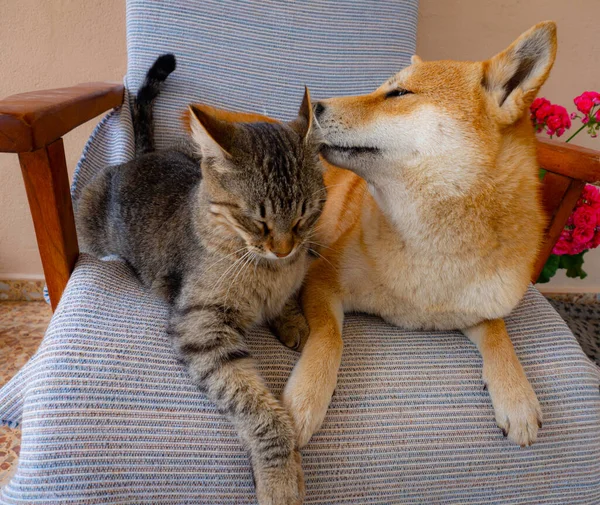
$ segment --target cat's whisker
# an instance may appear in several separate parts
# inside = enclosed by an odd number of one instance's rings
[[[323,188],[321,188],[313,193],[311,196],[313,196],[319,193],[335,187],[340,186],[347,184],[348,183],[341,183],[339,184],[335,184],[327,186]]]
[[[213,267],[229,258],[234,255],[237,254],[246,249],[246,247],[243,247],[239,249],[208,265],[208,268],[203,272],[207,273],[211,271]]]
[[[312,233],[316,233],[318,231],[322,229],[326,226],[326,224],[322,222],[318,222],[313,228]]]
[[[225,271],[219,278],[210,292],[207,297],[207,300],[204,305],[204,309],[206,306],[209,302],[213,294],[215,294],[221,285],[224,281],[228,273],[238,266],[250,253],[248,250],[247,252],[230,265]]]
[[[240,267],[232,281],[231,281],[225,296],[226,303],[228,302],[229,298],[229,293],[231,289],[232,286],[235,285],[236,281],[239,276],[245,269],[248,264],[252,259],[252,254],[249,250],[248,252],[245,256],[245,260],[241,267]]]
[[[326,245],[316,241],[317,240],[313,240],[313,238],[316,234],[316,230],[313,230],[313,231],[304,237],[303,242],[309,242],[319,246],[327,249],[334,250],[332,247]]]
[[[225,277],[228,273],[239,265],[249,253],[249,251],[246,252],[246,253],[232,263],[219,278],[216,283],[215,286],[216,287],[221,284]]]
[[[320,247],[333,251],[335,251],[335,249],[333,248],[320,243],[312,240],[309,240],[310,244],[313,244],[319,247]]]
[[[317,251],[309,247],[308,246],[308,250],[315,254],[325,261],[337,272],[338,270],[339,269],[324,256]]]
[[[246,253],[234,263],[233,268],[227,269],[227,273],[232,272],[228,277],[222,276],[223,280],[218,283],[219,287],[226,281],[240,271],[243,267],[244,262],[250,253],[249,251]],[[229,292],[234,282],[230,282],[226,294],[225,299],[225,303],[228,303],[228,298]]]

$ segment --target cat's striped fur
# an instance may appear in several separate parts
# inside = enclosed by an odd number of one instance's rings
[[[168,331],[193,380],[234,423],[251,456],[259,504],[284,505],[301,503],[304,491],[300,457],[295,445],[296,435],[290,416],[262,381],[243,337],[253,325],[266,322],[276,328],[298,329],[287,346],[299,347],[309,330],[295,300],[306,270],[308,241],[321,210],[324,193],[322,171],[311,129],[312,113],[307,93],[298,119],[288,124],[271,123],[237,124],[219,119],[200,107],[191,107],[191,128],[195,155],[188,149],[154,150],[150,109],[160,80],[168,75],[161,66],[174,69],[174,60],[164,57],[156,62],[138,96],[134,117],[139,156],[126,164],[106,168],[85,188],[78,204],[77,223],[83,249],[99,256],[118,254],[132,266],[142,282],[169,301],[171,309]]]

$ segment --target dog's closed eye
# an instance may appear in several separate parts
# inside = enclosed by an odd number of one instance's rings
[[[385,97],[387,98],[398,97],[403,96],[408,94],[412,94],[414,93],[410,91],[402,88],[396,88],[386,93]]]

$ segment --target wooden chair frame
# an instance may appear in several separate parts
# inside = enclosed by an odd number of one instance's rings
[[[0,101],[0,152],[18,154],[52,307],[56,308],[69,279],[79,253],[62,136],[76,127],[106,111],[122,104],[124,90],[120,83],[96,82],[65,88],[17,94]],[[600,152],[551,140],[538,140],[538,158],[540,166],[547,170],[542,186],[544,207],[549,218],[545,239],[539,254],[532,280],[536,280],[553,248],[586,183],[600,181]]]

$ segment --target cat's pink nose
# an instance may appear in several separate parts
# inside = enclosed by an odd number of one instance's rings
[[[273,244],[271,251],[279,258],[284,258],[288,256],[293,251],[294,245],[293,239],[288,240],[282,240],[277,243]]]
[[[282,235],[284,236],[274,237],[270,243],[269,246],[270,251],[278,258],[284,258],[291,254],[294,248],[294,238],[291,236]]]
[[[291,248],[287,251],[272,251],[278,258],[282,258],[286,257],[291,253],[292,249]]]

